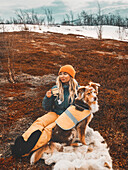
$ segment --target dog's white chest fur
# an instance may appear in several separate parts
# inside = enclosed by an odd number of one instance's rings
[[[99,106],[97,101],[96,100],[95,104],[91,104],[90,108],[91,106],[91,113],[94,113],[98,111],[99,110]]]

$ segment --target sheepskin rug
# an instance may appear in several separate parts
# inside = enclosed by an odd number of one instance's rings
[[[63,146],[63,151],[59,151],[58,147],[60,148],[63,145],[58,144],[58,146],[54,151],[53,154],[47,153],[45,153],[43,154],[41,159],[44,159],[46,165],[52,165],[52,169],[55,170],[108,170],[108,169],[112,170],[112,161],[111,157],[109,153],[109,149],[103,138],[98,131],[94,131],[92,128],[88,127],[87,127],[86,131],[86,135],[85,137],[87,145],[81,145],[78,147],[67,146]]]

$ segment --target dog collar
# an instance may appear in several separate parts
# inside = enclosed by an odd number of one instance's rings
[[[85,107],[79,105],[75,103],[74,105],[79,108],[83,110],[89,110],[89,106],[88,105]]]

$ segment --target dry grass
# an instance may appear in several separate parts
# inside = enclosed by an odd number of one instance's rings
[[[86,85],[91,80],[101,84],[99,95],[100,110],[95,115],[90,125],[92,127],[96,130],[98,130],[105,139],[108,144],[113,161],[113,169],[118,170],[127,169],[126,164],[126,159],[127,153],[126,149],[127,121],[126,109],[127,103],[127,60],[125,56],[128,56],[128,47],[127,43],[113,40],[100,40],[77,38],[77,35],[66,35],[51,33],[45,33],[41,34],[37,33],[21,32],[16,32],[12,33],[1,33],[0,36],[0,127],[1,134],[0,135],[0,152],[1,156],[0,163],[1,169],[41,169],[39,168],[50,169],[50,167],[45,165],[43,161],[39,161],[36,165],[32,166],[29,165],[29,158],[17,159],[13,158],[10,154],[9,145],[14,142],[16,136],[22,134],[36,118],[46,113],[43,109],[41,103],[46,91],[54,85],[56,76],[61,65],[68,64],[72,64],[77,71],[76,78],[80,85]],[[10,83],[8,64],[8,55],[10,58],[10,69],[12,72],[15,83]],[[27,78],[21,79],[26,73]],[[41,85],[39,78],[43,81]]]

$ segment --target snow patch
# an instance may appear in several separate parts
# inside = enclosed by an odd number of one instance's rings
[[[81,38],[85,37],[86,38],[98,38],[98,26],[64,26],[60,25],[59,27],[55,26],[39,25],[32,25],[26,24],[27,29],[28,29],[27,31],[34,32],[42,33],[47,32],[51,32],[65,34],[73,34],[77,35],[77,37]],[[126,28],[115,26],[104,26],[106,25],[102,26],[102,38],[105,39],[113,39],[123,41],[128,41],[128,28]],[[22,31],[26,31],[24,25],[22,24],[17,25],[11,24],[7,24],[2,25],[2,23],[0,27],[0,32],[7,32]]]

